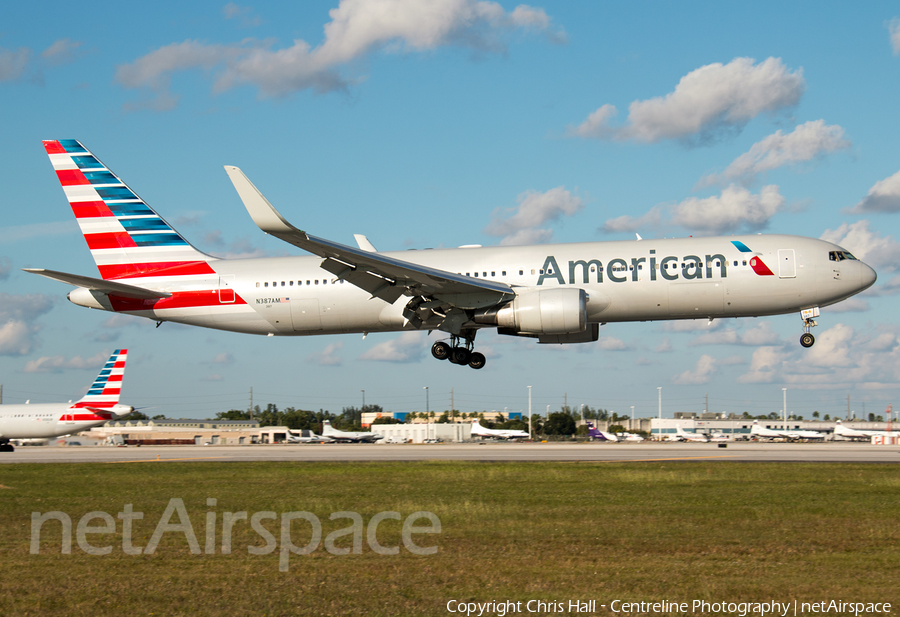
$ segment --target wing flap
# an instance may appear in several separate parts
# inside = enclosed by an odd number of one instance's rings
[[[27,268],[22,271],[39,275],[79,287],[127,298],[144,299],[156,299],[172,297],[172,293],[161,291],[156,291],[122,283],[79,275],[44,269],[31,269]]]

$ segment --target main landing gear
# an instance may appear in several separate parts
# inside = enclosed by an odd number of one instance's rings
[[[0,444],[0,452],[14,452],[14,448],[12,444],[7,440],[1,443]]]
[[[467,365],[474,369],[480,369],[484,367],[486,363],[486,357],[481,353],[473,350],[473,340],[468,338],[463,338],[453,335],[449,344],[443,341],[438,341],[434,343],[431,350],[433,357],[439,360],[449,360],[452,364]]]
[[[801,316],[803,320],[804,334],[801,335],[800,340],[800,344],[805,348],[809,348],[813,346],[815,342],[815,337],[810,332],[810,328],[817,326],[817,324],[813,318],[820,316],[820,309],[817,307],[801,311]]]

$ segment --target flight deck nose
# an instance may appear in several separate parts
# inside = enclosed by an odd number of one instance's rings
[[[860,291],[867,289],[874,284],[877,279],[877,275],[874,269],[864,263],[860,262]]]

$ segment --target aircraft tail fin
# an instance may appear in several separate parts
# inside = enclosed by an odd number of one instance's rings
[[[117,349],[110,356],[86,394],[72,406],[78,408],[89,408],[104,409],[117,408],[118,406],[127,356],[127,349]]]
[[[141,278],[151,276],[175,276],[191,274],[215,274],[208,263],[217,259],[194,248],[169,224],[77,140],[44,140],[43,144],[103,279]]]

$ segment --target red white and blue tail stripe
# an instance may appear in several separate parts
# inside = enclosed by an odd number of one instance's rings
[[[119,401],[125,367],[127,359],[127,349],[117,349],[111,355],[84,397],[75,403],[72,407],[81,408],[95,408],[102,409],[115,407]]]
[[[203,253],[192,246],[118,177],[76,140],[44,140],[44,146],[103,279],[123,279],[147,277],[215,274],[208,263],[217,259]]]

